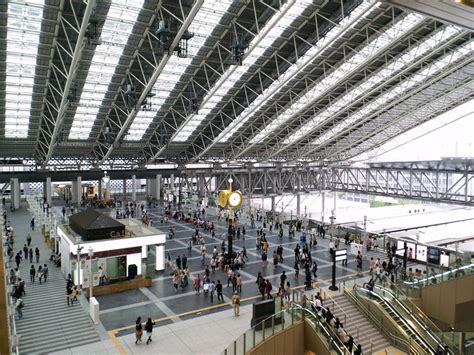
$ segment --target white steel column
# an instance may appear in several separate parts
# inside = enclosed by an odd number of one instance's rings
[[[43,184],[44,188],[43,189],[45,199],[46,197],[46,201],[50,207],[51,205],[52,198],[51,195],[51,177],[47,177],[45,182]]]
[[[132,201],[135,202],[136,200],[136,175],[133,175],[132,178]]]
[[[72,181],[72,203],[80,203],[81,201],[82,196],[81,189],[82,180],[80,176],[79,175],[76,179],[76,181]]]
[[[296,214],[299,219],[301,215],[301,196],[302,195],[298,194],[296,196]]]
[[[156,186],[156,193],[154,197],[157,199],[155,200],[160,200],[161,198],[161,184],[162,176],[163,175],[160,174],[156,175],[156,182],[155,180]]]
[[[325,211],[325,191],[322,191],[321,193],[322,203],[321,217],[321,221],[324,225]]]

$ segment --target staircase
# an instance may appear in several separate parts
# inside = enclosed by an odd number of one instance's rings
[[[74,306],[67,306],[66,295],[66,281],[59,268],[53,265],[48,259],[50,252],[38,230],[32,231],[28,228],[31,216],[25,208],[22,208],[8,215],[16,231],[14,250],[18,252],[26,241],[26,235],[31,232],[33,251],[36,246],[40,249],[40,259],[38,264],[33,259],[35,268],[46,263],[48,267],[48,281],[40,285],[37,276],[34,284],[30,282],[29,270],[31,266],[29,260],[22,260],[19,269],[21,278],[25,280],[25,288],[26,294],[23,298],[24,303],[23,318],[16,321],[16,327],[19,338],[19,348],[20,354],[43,354],[100,341],[99,337],[90,318],[79,303],[75,302]],[[16,267],[13,259],[10,265]]]
[[[347,324],[343,324],[344,328],[348,334],[352,336],[356,344],[361,344],[363,353],[366,354],[370,354],[386,348],[390,346],[389,342],[385,337],[382,332],[377,329],[363,314],[345,295],[339,295],[332,298],[339,307],[335,307],[332,309],[330,300],[327,300],[323,305],[330,308],[334,315],[342,322],[344,322],[344,312],[346,315]],[[360,337],[356,337],[358,333]]]

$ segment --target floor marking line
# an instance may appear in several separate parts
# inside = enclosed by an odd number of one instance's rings
[[[209,310],[223,307],[228,306],[232,306],[231,302],[226,302],[218,304],[209,306],[198,309],[193,310],[174,315],[161,318],[153,321],[156,323],[171,319],[174,317],[181,317]],[[125,330],[134,329],[136,325],[127,326],[111,330],[108,332],[114,332],[114,334]],[[244,302],[256,299],[261,297],[261,295],[253,296],[241,299],[241,302]],[[336,280],[339,280],[352,277],[357,275],[357,273],[351,273],[353,274],[344,275],[336,278]],[[316,283],[326,283],[332,280],[332,278],[319,281]],[[301,285],[297,286],[291,288],[294,289],[299,289],[305,287],[305,285]],[[368,271],[363,272],[368,274]]]
[[[121,355],[126,355],[127,353],[120,342],[115,335],[119,332],[115,330],[110,330],[112,331],[108,331],[108,334],[115,346]]]

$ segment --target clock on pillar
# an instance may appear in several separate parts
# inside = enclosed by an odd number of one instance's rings
[[[229,189],[220,191],[219,196],[218,203],[220,207],[228,209],[228,252],[225,257],[226,261],[230,263],[233,255],[232,241],[233,235],[233,209],[239,208],[242,206],[243,198],[242,192],[238,190],[232,191],[232,185],[233,179],[229,177]]]

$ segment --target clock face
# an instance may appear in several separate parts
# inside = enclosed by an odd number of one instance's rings
[[[232,207],[238,207],[241,205],[242,201],[242,196],[240,192],[239,191],[235,191],[231,193],[228,200],[228,204]]]

